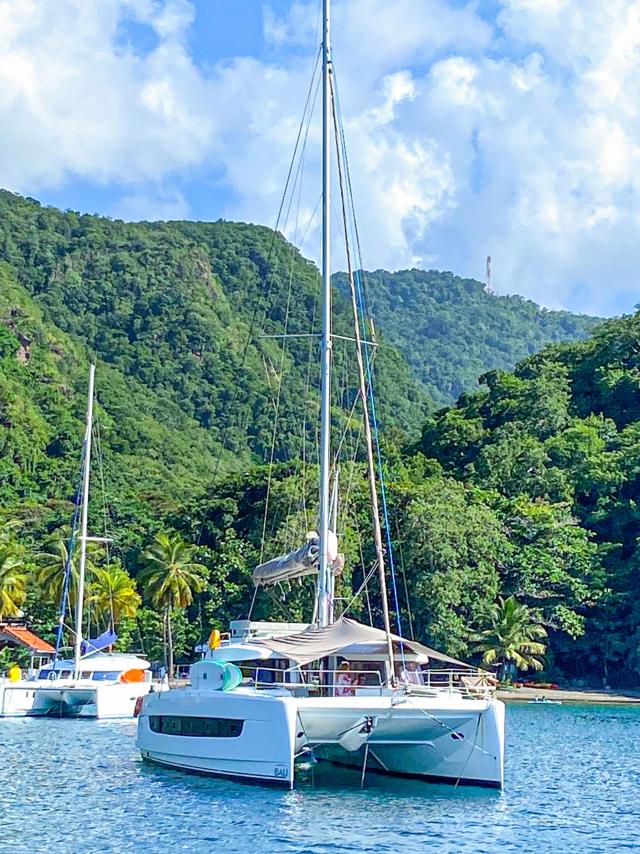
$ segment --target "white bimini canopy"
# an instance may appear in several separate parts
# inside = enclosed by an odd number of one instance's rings
[[[311,626],[301,633],[287,636],[251,640],[253,647],[267,650],[280,656],[295,661],[301,665],[335,654],[349,655],[350,650],[361,654],[384,655],[387,651],[387,641],[385,632],[379,629],[367,626],[346,618],[342,618],[326,627]],[[394,650],[399,652],[403,648],[412,653],[459,667],[468,668],[467,664],[416,642],[392,635]]]

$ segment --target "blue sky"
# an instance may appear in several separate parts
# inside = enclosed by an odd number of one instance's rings
[[[519,293],[551,307],[609,315],[631,310],[639,300],[634,272],[640,262],[640,118],[636,95],[640,81],[640,8],[630,0],[521,0],[334,0],[335,54],[366,265],[371,268],[434,267],[482,279],[487,253],[493,256],[494,285],[499,292]],[[274,224],[317,44],[319,0],[6,0],[0,6],[0,185],[56,206],[129,219],[228,218]],[[318,255],[318,127],[312,124],[298,216],[284,230],[312,258]]]

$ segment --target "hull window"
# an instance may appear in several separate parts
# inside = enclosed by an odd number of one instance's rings
[[[91,677],[94,681],[114,681],[118,680],[120,673],[117,671],[94,671]]]
[[[149,720],[150,729],[157,733],[195,737],[206,737],[223,738],[238,737],[242,733],[244,721],[237,719],[182,716],[161,715],[150,715]]]

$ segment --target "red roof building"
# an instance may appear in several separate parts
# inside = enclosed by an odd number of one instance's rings
[[[20,646],[29,650],[31,656],[37,656],[48,657],[54,654],[55,650],[53,646],[36,635],[27,628],[24,624],[0,623],[0,648],[7,646]]]

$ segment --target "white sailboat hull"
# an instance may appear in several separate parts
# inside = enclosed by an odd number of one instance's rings
[[[0,680],[0,717],[22,717],[30,714],[34,704],[36,691],[39,686],[39,682],[25,681],[11,682],[9,679]]]
[[[471,700],[449,695],[431,698],[406,697],[400,702],[391,696],[328,698],[294,697],[283,691],[255,692],[245,689],[227,692],[196,691],[186,688],[148,697],[143,704],[138,731],[138,745],[144,759],[171,767],[256,781],[294,784],[296,756],[305,748],[312,750],[315,757],[339,764],[362,768],[365,745],[368,741],[367,770],[448,783],[460,783],[501,788],[503,784],[504,730],[504,705],[498,700]],[[241,734],[233,737],[205,737],[154,731],[149,723],[152,717],[157,721],[175,719],[212,717],[244,721]],[[368,718],[372,724],[369,735],[360,732]]]
[[[47,684],[37,689],[29,714],[33,716],[72,717],[86,717],[102,719],[117,718],[133,718],[137,699],[148,695],[151,686],[149,682],[131,683],[79,683],[71,681],[63,684]]]
[[[338,708],[341,699],[301,700],[299,707],[300,719],[317,758],[362,769],[364,761],[364,745],[369,744],[365,770],[401,776],[418,777],[428,781],[502,788],[504,759],[504,705],[498,700],[470,700],[445,695],[437,698],[410,697],[400,704],[394,704],[389,697],[372,698],[367,702],[354,698],[347,698],[344,709]],[[367,719],[371,720],[372,728],[370,734],[360,732]],[[360,744],[350,733],[360,736]]]
[[[269,696],[270,691],[260,695],[239,690],[231,692],[198,691],[190,689],[177,689],[159,694],[152,694],[144,701],[138,724],[138,745],[143,759],[177,769],[243,779],[248,781],[293,785],[296,735],[296,705],[292,698],[280,695]],[[216,737],[180,735],[152,731],[152,720],[157,719],[186,718],[243,721],[240,735]]]

